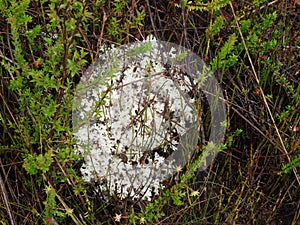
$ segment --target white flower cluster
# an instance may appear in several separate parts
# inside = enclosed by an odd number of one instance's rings
[[[96,65],[92,65],[78,87],[75,105],[76,109],[73,113],[75,135],[78,148],[77,153],[84,156],[85,162],[81,169],[83,179],[89,182],[96,179],[113,194],[119,194],[133,198],[149,199],[153,193],[157,194],[161,187],[160,183],[163,179],[167,179],[184,162],[183,158],[188,157],[186,153],[196,145],[198,128],[198,114],[194,107],[195,101],[191,94],[194,87],[193,79],[175,66],[178,54],[172,47],[166,52],[154,38],[150,37],[146,41],[123,47],[106,49]]]

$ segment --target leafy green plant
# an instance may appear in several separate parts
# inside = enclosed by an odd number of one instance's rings
[[[45,201],[42,203],[45,205],[45,209],[44,213],[46,220],[47,220],[51,219],[49,218],[58,217],[56,216],[65,218],[67,216],[62,212],[58,210],[57,211],[56,193],[54,189],[50,187],[46,187],[45,190],[47,196]]]
[[[61,170],[51,166],[63,163],[71,163],[80,158],[74,154],[72,147],[72,131],[70,125],[72,102],[72,80],[87,62],[84,58],[88,54],[82,49],[76,49],[74,44],[77,33],[77,26],[82,19],[85,6],[80,3],[70,4],[66,1],[60,7],[54,2],[49,5],[49,9],[43,12],[42,20],[47,26],[34,25],[36,18],[29,13],[30,1],[12,2],[1,1],[4,16],[10,29],[9,33],[11,45],[11,60],[2,60],[3,69],[2,77],[10,78],[8,83],[3,83],[11,95],[5,100],[3,95],[2,100],[9,102],[6,106],[6,112],[10,114],[8,121],[8,129],[13,134],[13,142],[9,144],[11,149],[20,149],[23,162],[23,167],[29,175],[35,177],[35,180],[23,182],[28,188],[35,187],[37,181],[40,194],[45,193],[46,197],[44,204],[45,210],[43,214],[45,218],[65,218],[68,214],[57,210],[56,195],[53,188],[43,189],[42,184],[46,181],[44,174],[51,174],[52,182],[56,183],[66,179]],[[57,14],[61,13],[70,14],[69,20]],[[44,58],[36,56],[41,50],[44,54]],[[70,34],[67,41],[66,33]],[[6,116],[1,111],[1,116]],[[76,178],[75,174],[70,179]]]
[[[191,200],[199,195],[199,191],[195,191],[187,186],[192,180],[200,167],[201,167],[206,163],[206,159],[205,155],[209,156],[210,152],[223,151],[225,147],[224,145],[218,146],[211,142],[206,146],[205,145],[205,150],[203,154],[199,155],[197,159],[186,166],[186,172],[182,172],[182,168],[178,168],[178,173],[176,176],[176,184],[169,189],[164,191],[161,196],[152,202],[147,205],[146,209],[137,215],[130,218],[130,222],[134,224],[136,220],[142,220],[145,224],[145,222],[152,223],[161,219],[166,216],[162,209],[167,206],[172,205],[177,206],[181,206],[188,203],[186,201],[188,200],[189,204],[193,205],[192,200]]]
[[[237,39],[235,34],[234,34],[230,36],[229,37],[227,41],[226,41],[220,50],[217,56],[216,55],[211,64],[212,71],[215,71],[220,68],[222,68],[223,71],[225,68],[229,68],[232,66],[236,64],[238,59],[236,54],[234,52],[236,39]]]
[[[53,161],[53,154],[51,150],[44,154],[46,155],[41,155],[41,154],[37,156],[33,154],[28,154],[27,158],[25,158],[23,166],[28,173],[32,175],[36,175],[40,170],[43,173],[45,173],[49,171],[49,168],[51,164]]]
[[[185,7],[190,10],[198,10],[203,11],[201,10],[211,11],[213,12],[218,10],[221,8],[226,6],[229,2],[228,0],[215,0],[205,3],[202,0],[192,1],[185,0],[181,2],[182,5],[176,4],[177,7]]]
[[[295,168],[299,167],[300,165],[300,153],[298,153],[298,154],[292,161],[288,163],[283,165],[282,170],[283,173],[289,173]]]
[[[19,166],[10,171],[17,170],[16,174],[22,174],[19,178],[24,184],[23,189],[25,193],[35,190],[37,200],[31,207],[38,213],[30,215],[30,219],[36,223],[49,222],[48,218],[58,222],[70,218],[78,224],[95,221],[95,213],[91,208],[93,203],[89,203],[87,209],[78,207],[74,213],[68,205],[73,202],[64,201],[58,190],[61,185],[67,184],[64,190],[71,193],[72,198],[79,198],[83,201],[89,202],[89,196],[82,197],[86,192],[83,182],[74,166],[81,157],[73,152],[75,143],[72,132],[72,110],[74,90],[76,83],[90,62],[96,59],[102,46],[103,37],[120,43],[129,36],[129,32],[134,29],[141,29],[145,15],[143,10],[133,7],[132,16],[122,20],[123,13],[127,13],[128,2],[121,0],[113,3],[106,1],[96,1],[91,3],[84,1],[44,1],[37,3],[27,0],[21,2],[1,0],[0,4],[2,11],[1,24],[7,27],[5,34],[1,33],[1,44],[8,43],[7,49],[3,44],[0,51],[1,63],[1,100],[4,104],[0,112],[0,126],[5,128],[9,138],[4,133],[0,142],[1,152],[5,161],[9,161],[9,154],[13,154]],[[92,31],[98,32],[101,37],[96,43],[90,41]],[[113,32],[113,26],[105,26],[105,22],[113,24],[114,21],[122,22],[123,32],[120,28],[120,23],[116,24],[117,32]],[[84,209],[85,218],[77,219],[75,214]],[[30,209],[24,208],[24,216]],[[9,153],[1,150],[2,149],[10,149]],[[94,14],[95,10],[102,13]],[[109,7],[104,10],[104,4]],[[14,207],[20,207],[21,202]],[[109,22],[105,16],[110,17]]]
[[[118,0],[110,3],[110,9],[107,13],[108,23],[107,29],[107,33],[114,39],[118,40],[117,42],[119,43],[124,41],[125,40],[130,40],[129,37],[133,35],[131,35],[131,31],[135,29],[142,29],[143,23],[144,20],[146,15],[144,10],[140,9],[139,9],[135,6],[130,13],[127,9],[129,3],[125,0]]]

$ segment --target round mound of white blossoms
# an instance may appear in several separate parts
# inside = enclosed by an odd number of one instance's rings
[[[180,48],[179,50],[174,47],[158,41],[151,37],[144,41],[117,48],[113,47],[106,49],[97,62],[91,66],[77,87],[73,108],[73,119],[74,135],[77,140],[77,153],[84,157],[84,163],[80,170],[85,181],[90,182],[96,180],[101,183],[100,188],[106,189],[112,194],[119,194],[126,197],[135,198],[150,199],[152,193],[158,193],[161,181],[170,177],[177,168],[183,167],[190,158],[198,142],[199,124],[199,111],[200,104],[197,97],[197,83],[195,78],[203,76],[203,64],[201,70],[193,68],[194,74],[190,74],[181,65],[187,63],[187,52]],[[201,80],[206,80],[204,75]]]

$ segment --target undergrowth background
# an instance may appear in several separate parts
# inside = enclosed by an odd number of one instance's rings
[[[300,162],[300,87],[299,83],[300,59],[300,1],[267,1],[263,0],[243,1],[216,0],[212,1],[117,0],[73,1],[69,0],[39,1],[0,0],[0,77],[0,186],[1,190],[0,213],[0,224],[194,224],[299,224],[300,216],[299,166]],[[150,203],[115,197],[104,198],[105,193],[94,193],[96,184],[86,184],[81,180],[79,170],[81,163],[80,157],[74,154],[74,140],[72,136],[72,100],[76,86],[85,70],[99,57],[102,45],[118,45],[145,39],[150,34],[161,40],[173,42],[193,50],[211,67],[224,91],[225,101],[228,108],[228,126],[224,149],[205,172],[197,171],[197,160],[184,171],[177,171],[182,179],[172,183],[164,192]]]

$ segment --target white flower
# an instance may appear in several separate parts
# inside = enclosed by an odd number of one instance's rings
[[[176,167],[176,172],[178,172],[178,173],[182,171],[182,165],[181,167],[180,165]]]
[[[200,192],[199,191],[195,191],[193,190],[190,195],[191,196],[193,197],[201,195],[200,194]]]
[[[146,220],[144,217],[141,217],[140,220],[140,224],[145,224]]]
[[[114,218],[114,219],[116,222],[120,222],[121,218],[122,218],[122,214],[116,214]]]

